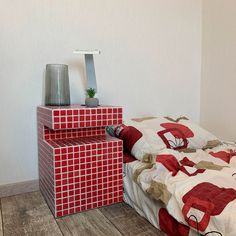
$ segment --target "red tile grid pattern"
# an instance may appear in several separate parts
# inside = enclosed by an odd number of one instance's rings
[[[37,108],[43,113],[43,117],[47,122],[46,126],[54,130],[65,129],[72,129],[98,127],[104,127],[108,125],[114,125],[122,123],[122,107],[110,107],[86,108],[83,106],[68,106],[66,109],[62,107],[46,107],[48,108],[42,107]]]
[[[54,108],[43,107],[39,106],[37,111],[38,127],[39,166],[40,189],[47,203],[55,217],[59,217],[110,204],[123,201],[122,182],[122,163],[123,155],[122,140],[105,135],[105,128],[103,125],[99,127],[87,127],[83,129],[52,130],[53,124],[53,115]],[[66,110],[66,114],[70,107],[57,108],[61,115],[61,110]],[[78,107],[78,114],[80,114],[80,107]],[[83,106],[82,110],[87,110]],[[120,108],[116,108],[118,112]]]
[[[98,127],[90,128],[76,129],[58,130],[53,130],[45,126],[44,127],[44,139],[47,140],[55,140],[62,139],[77,138],[82,137],[99,136],[104,135],[106,134],[105,127]]]

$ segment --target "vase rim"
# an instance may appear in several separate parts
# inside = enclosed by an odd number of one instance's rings
[[[46,64],[46,67],[59,67],[63,66],[64,67],[68,67],[68,65],[64,64],[58,64],[54,63],[56,64]]]

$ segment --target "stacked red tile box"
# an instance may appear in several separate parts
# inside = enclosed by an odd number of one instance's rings
[[[122,124],[122,107],[108,107],[86,108],[82,106],[73,105],[64,107],[49,107],[39,106],[37,109],[38,134],[39,171],[40,189],[47,203],[55,217],[59,217],[110,204],[121,202],[123,198],[122,187],[122,162],[123,154],[122,141],[116,138],[106,135],[105,128],[108,125]]]

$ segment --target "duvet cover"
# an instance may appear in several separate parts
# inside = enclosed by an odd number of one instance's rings
[[[195,235],[209,235],[236,236],[236,144],[223,144],[216,147],[205,150],[200,149],[192,150],[186,150],[186,152],[169,149],[163,149],[159,151],[157,155],[153,155],[152,158],[143,159],[133,172],[133,179],[140,187],[145,192],[152,198],[163,203],[165,207],[159,209],[158,215],[159,224],[162,231],[171,236],[188,236],[193,235],[194,230],[197,234]],[[175,226],[173,229],[173,222]]]

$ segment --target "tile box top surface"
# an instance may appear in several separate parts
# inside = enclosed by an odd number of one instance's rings
[[[121,106],[117,106],[105,105],[101,105],[97,107],[87,107],[84,105],[78,105],[62,106],[47,106],[39,105],[41,106],[37,106],[40,108],[53,111],[54,110],[69,110],[86,109],[91,109],[108,108],[121,108]]]
[[[117,139],[117,138],[107,135],[105,136],[97,136],[91,137],[73,138],[65,139],[51,140],[44,141],[46,142],[53,148],[69,147],[74,146],[86,145],[99,144],[103,144],[109,142],[113,142],[118,145],[118,144],[122,145],[122,140]]]

